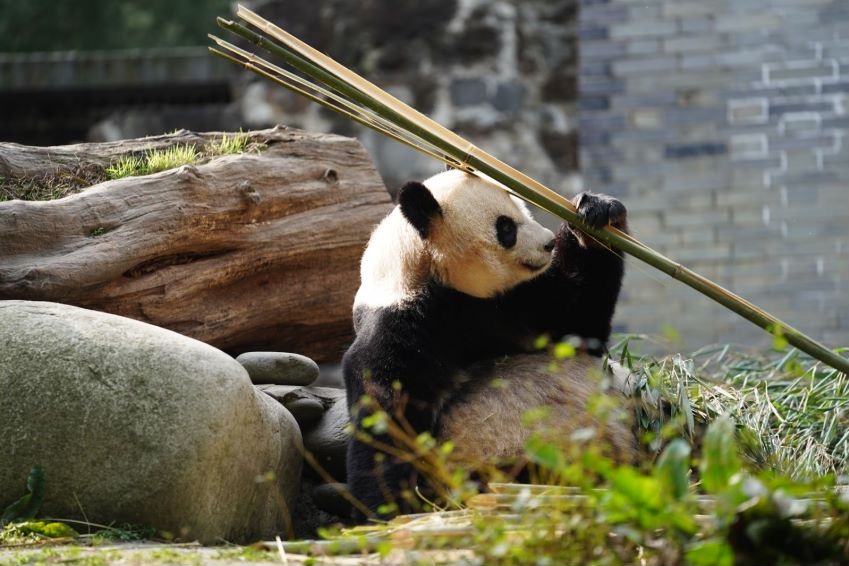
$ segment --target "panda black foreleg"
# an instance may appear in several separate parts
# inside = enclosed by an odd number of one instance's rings
[[[564,221],[558,230],[554,255],[551,265],[545,273],[507,293],[503,299],[506,312],[511,313],[509,320],[522,321],[526,333],[532,335],[547,334],[556,340],[568,335],[575,335],[588,340],[598,342],[602,349],[609,339],[612,319],[624,274],[624,260],[621,252],[611,249],[587,236],[570,223]],[[613,197],[583,192],[574,199],[578,211],[592,226],[601,227],[609,224],[627,232],[627,215],[624,205]]]
[[[369,517],[387,518],[409,510],[410,505],[403,495],[413,493],[417,480],[417,474],[415,467],[377,449],[369,443],[354,441],[349,443],[347,456],[349,464],[349,469],[347,482],[350,494],[368,510],[368,515],[362,510],[355,507],[353,519],[361,523]],[[376,436],[371,442],[383,443],[392,441],[388,437]]]
[[[568,222],[563,222],[557,237],[557,252],[553,262],[561,288],[571,294],[571,300],[563,302],[569,309],[563,315],[563,320],[572,320],[567,333],[598,341],[604,346],[609,339],[612,319],[618,299],[624,274],[624,258],[621,252],[585,234]],[[610,226],[628,232],[626,207],[617,199],[607,195],[585,192],[577,195],[573,200],[578,212],[592,227],[599,228]]]
[[[620,252],[598,245],[587,247],[582,246],[572,227],[564,226],[558,236],[558,242],[562,251],[555,260],[553,268],[552,286],[557,288],[551,296],[554,303],[553,312],[558,318],[552,324],[553,333],[560,335],[574,335],[606,344],[610,337],[612,320],[624,276],[624,259]]]
[[[380,410],[384,413],[376,423],[364,427],[363,420],[375,412],[366,413],[364,418],[356,417],[355,437],[349,441],[347,459],[348,486],[352,495],[369,510],[369,516],[387,518],[402,513],[421,511],[421,502],[416,496],[420,478],[420,468],[414,458],[418,435],[423,432],[432,432],[435,405],[432,401],[424,402],[412,401],[408,399],[398,402],[396,397],[396,402],[384,405]],[[354,513],[354,520],[362,521],[368,517],[361,509]]]

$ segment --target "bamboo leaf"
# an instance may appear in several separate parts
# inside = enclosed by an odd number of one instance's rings
[[[720,540],[712,539],[693,544],[686,552],[686,562],[694,566],[733,566],[734,562],[734,554],[731,548],[726,542]]]
[[[716,419],[710,426],[705,436],[700,471],[703,486],[708,493],[716,494],[727,492],[733,477],[740,471],[742,465],[738,453],[734,423],[726,415]]]
[[[675,439],[666,447],[657,461],[654,473],[676,500],[681,500],[687,495],[689,488],[689,481],[688,476],[689,468],[690,446],[681,439]]]

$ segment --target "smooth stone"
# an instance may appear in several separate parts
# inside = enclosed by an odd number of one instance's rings
[[[308,357],[293,353],[273,352],[247,352],[240,355],[235,359],[247,370],[252,382],[257,384],[298,385],[304,386],[312,383],[319,377],[319,366]]]
[[[311,453],[315,461],[319,465],[336,480],[343,481],[346,476],[346,469],[345,465],[348,440],[349,436],[346,429],[350,420],[345,391],[331,388],[322,388],[329,395],[331,391],[335,398],[319,421],[310,427],[303,429],[304,448]]]
[[[127,523],[151,526],[185,540],[249,542],[291,532],[291,514],[299,491],[303,448],[299,427],[288,411],[252,385],[244,368],[225,353],[199,341],[145,323],[110,314],[50,302],[0,301],[0,510],[24,494],[27,476],[34,463],[44,468],[46,491],[40,514],[102,524]]]
[[[350,497],[347,484],[341,483],[327,483],[316,486],[312,493],[313,500],[317,508],[328,513],[345,518],[350,517],[352,512],[352,503],[346,496]]]
[[[307,426],[319,420],[325,412],[325,406],[319,400],[305,397],[303,398],[295,398],[288,402],[284,403],[284,407],[290,412],[301,427]]]
[[[337,364],[320,364],[320,373],[319,378],[311,385],[315,387],[316,386],[329,387],[343,389],[345,388],[344,379],[341,364],[335,363]]]

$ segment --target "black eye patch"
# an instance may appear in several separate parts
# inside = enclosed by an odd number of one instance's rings
[[[517,226],[514,220],[506,216],[499,216],[495,223],[497,238],[501,246],[507,249],[513,248],[517,241]]]

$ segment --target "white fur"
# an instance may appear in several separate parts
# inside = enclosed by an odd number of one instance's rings
[[[450,170],[432,177],[424,182],[442,208],[442,217],[435,220],[427,239],[423,240],[397,207],[377,226],[370,239],[361,262],[361,283],[353,306],[384,307],[399,304],[415,295],[431,274],[444,285],[476,297],[484,298],[493,297],[541,273],[549,264],[552,255],[543,248],[554,238],[551,231],[534,221],[524,203],[493,183],[457,170]],[[505,249],[498,243],[494,222],[501,215],[512,217],[518,226],[517,243],[512,249]]]

